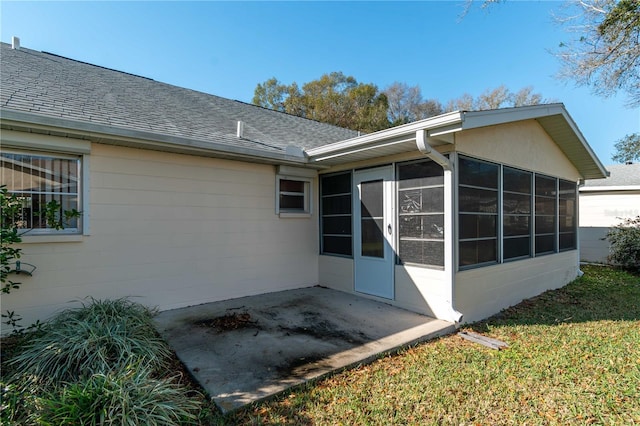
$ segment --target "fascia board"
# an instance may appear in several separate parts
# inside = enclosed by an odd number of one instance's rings
[[[273,164],[284,164],[309,165],[306,157],[301,157],[258,150],[242,147],[230,146],[225,144],[201,140],[127,129],[111,126],[66,119],[4,109],[0,109],[0,122],[4,125],[37,129],[43,131],[50,131],[58,133],[67,133],[75,137],[90,140],[94,142],[116,145],[122,145],[162,151],[195,155],[203,155]]]
[[[640,185],[630,185],[626,186],[603,186],[583,187],[585,186],[579,188],[579,192],[599,192],[622,191],[640,191]]]
[[[527,107],[507,108],[492,110],[470,111],[463,111],[463,119],[462,129],[466,130],[520,121],[561,114],[566,111],[562,104],[545,104],[543,105],[536,105]]]
[[[391,143],[406,141],[409,138],[415,138],[415,132],[419,130],[428,129],[433,129],[443,127],[449,127],[449,131],[454,131],[452,126],[461,123],[461,113],[456,111],[435,117],[426,119],[365,135],[311,149],[305,151],[309,157],[325,157],[323,158],[338,156],[342,153],[354,150],[360,151],[367,149],[374,148],[379,145],[387,145]]]
[[[587,176],[590,178],[607,177],[609,174],[584,137],[576,124],[562,103],[536,105],[527,107],[509,108],[494,110],[463,112],[463,130],[502,124],[519,121],[534,119],[539,119],[558,115],[562,116],[565,123],[570,129],[580,144],[585,153],[593,162],[601,176]],[[554,141],[560,146],[562,141]]]

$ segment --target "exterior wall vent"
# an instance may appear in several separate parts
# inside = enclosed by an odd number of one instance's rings
[[[238,121],[237,124],[237,138],[243,138],[244,136],[244,131],[245,123],[242,121]]]
[[[16,50],[20,50],[20,41],[19,37],[13,36],[12,39],[12,49]]]

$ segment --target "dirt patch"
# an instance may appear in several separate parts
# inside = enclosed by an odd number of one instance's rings
[[[194,325],[201,327],[213,328],[220,332],[235,330],[244,328],[255,327],[257,326],[258,322],[251,319],[251,315],[247,312],[238,313],[230,313],[210,319],[203,319],[194,321]]]
[[[350,343],[362,344],[363,343],[370,340],[366,334],[359,332],[351,332],[341,329],[334,324],[325,320],[320,321],[308,322],[304,326],[288,327],[279,326],[279,329],[287,335],[298,334],[304,334],[320,340],[337,340]]]

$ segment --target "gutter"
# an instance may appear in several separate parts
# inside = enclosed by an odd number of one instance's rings
[[[416,144],[419,151],[424,155],[443,167],[444,171],[444,227],[445,231],[444,248],[445,255],[444,264],[444,269],[448,274],[450,283],[451,295],[449,304],[450,308],[450,319],[457,324],[461,323],[463,319],[463,314],[455,309],[455,267],[454,230],[455,196],[454,198],[455,185],[454,160],[448,158],[433,149],[429,143],[431,140],[426,129],[416,130]]]
[[[63,134],[68,137],[93,141],[91,142],[169,152],[246,161],[256,163],[296,165],[317,169],[326,167],[310,164],[308,158],[302,150],[283,149],[282,153],[272,152],[197,139],[129,129],[68,119],[12,110],[0,109],[0,120],[2,128],[31,131],[35,130],[46,134],[57,135]]]

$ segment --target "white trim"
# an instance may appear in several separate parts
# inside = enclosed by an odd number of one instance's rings
[[[318,173],[316,169],[310,169],[290,166],[288,165],[279,165],[277,168],[277,174],[280,175],[300,177],[306,178],[310,178],[312,179],[317,177]]]
[[[53,146],[46,146],[47,149],[36,149],[34,144],[25,143],[22,148],[13,145],[8,150],[3,146],[4,153],[12,153],[37,157],[45,157],[69,160],[77,163],[77,196],[78,200],[76,208],[81,211],[81,216],[78,220],[78,226],[73,228],[68,228],[61,230],[57,230],[50,228],[40,228],[28,230],[29,235],[24,235],[22,238],[25,243],[82,241],[82,238],[74,239],[72,237],[85,235],[89,235],[88,229],[89,225],[88,215],[89,205],[89,199],[87,191],[89,187],[89,177],[88,154],[72,153],[68,150],[69,146],[64,147],[65,151],[59,152],[54,149],[61,146],[55,146],[56,140]],[[42,135],[33,135],[38,137]]]
[[[324,161],[367,151],[371,151],[371,157],[376,156],[376,151],[392,145],[423,138],[422,145],[450,144],[455,142],[454,133],[467,130],[528,120],[537,120],[538,124],[546,131],[563,152],[573,151],[572,156],[566,155],[585,179],[604,178],[608,173],[589,145],[562,103],[521,107],[507,108],[482,111],[457,111],[351,139],[307,150],[310,163],[320,164]]]
[[[636,191],[640,190],[640,185],[629,185],[627,186],[595,186],[591,187],[591,186],[587,187],[583,186],[579,188],[579,192],[597,192],[620,191]]]
[[[78,137],[100,143],[169,152],[210,157],[231,159],[266,164],[281,164],[304,165],[308,162],[306,158],[279,152],[272,152],[259,149],[234,146],[223,143],[130,129],[74,120],[0,108],[1,122],[10,126],[21,129],[25,129],[24,134],[34,130],[45,133],[66,134],[70,137]],[[309,165],[309,167],[318,167],[318,165]]]
[[[81,223],[82,235],[86,236],[90,235],[90,155],[82,155],[80,169],[81,176],[79,196],[80,196],[79,204],[81,209]]]
[[[0,134],[3,148],[7,147],[12,148],[59,153],[84,154],[90,154],[91,150],[91,141],[46,135],[8,130],[2,130]]]
[[[82,242],[84,238],[83,234],[48,234],[44,235],[24,235],[21,237],[22,243],[26,244],[45,243],[63,243]]]
[[[308,218],[312,216],[313,206],[313,195],[312,191],[313,183],[313,179],[307,177],[303,177],[288,175],[284,175],[276,174],[275,209],[275,214],[282,218]],[[283,180],[288,180],[304,182],[303,197],[304,209],[303,211],[290,209],[280,209],[280,197],[281,193],[280,188],[280,182]]]

